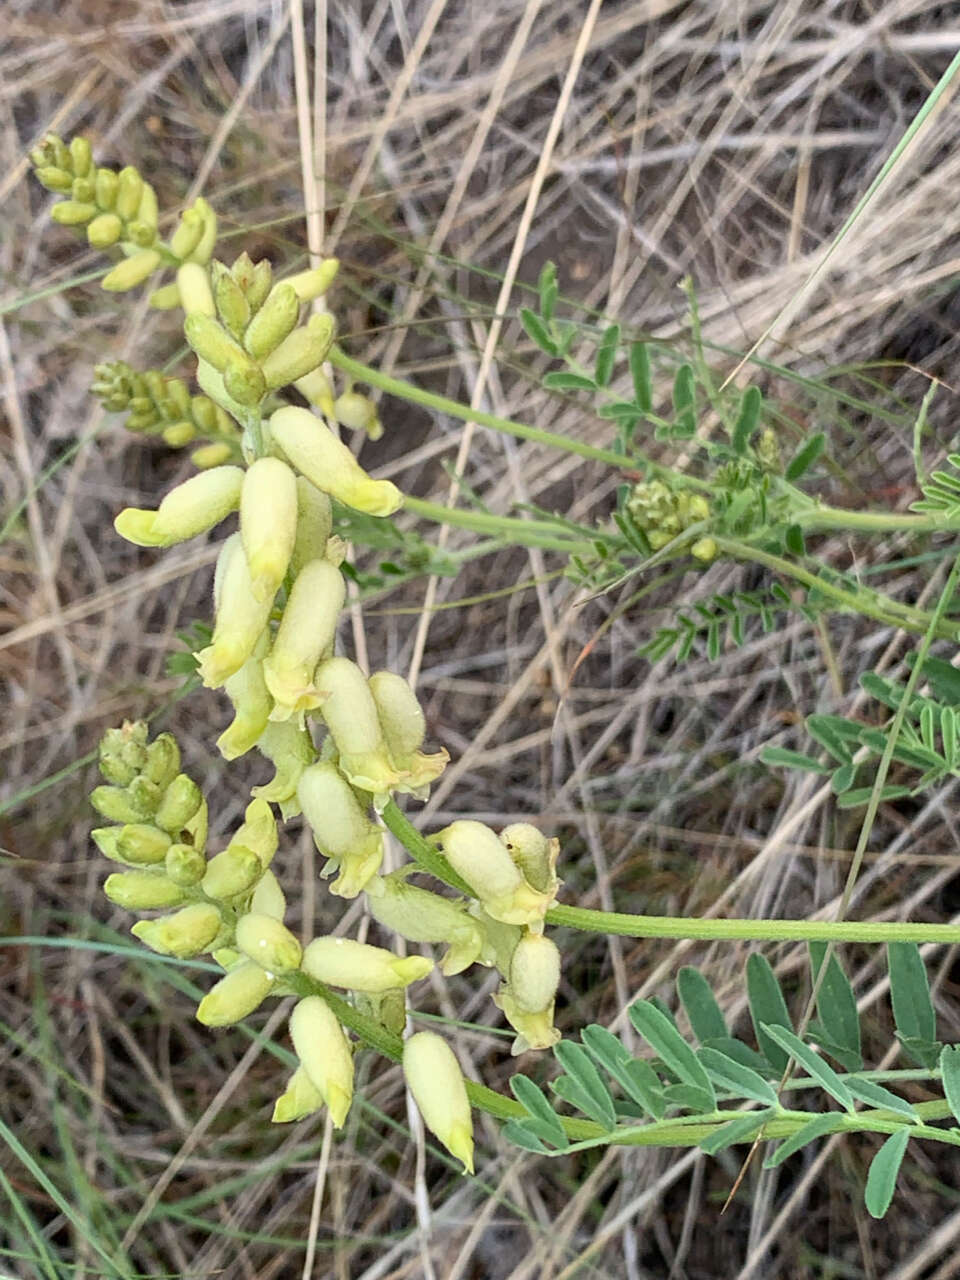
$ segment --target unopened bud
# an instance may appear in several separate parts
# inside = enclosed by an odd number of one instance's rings
[[[199,470],[206,470],[220,466],[229,461],[234,455],[234,450],[225,442],[214,442],[197,448],[190,455],[190,459]]]
[[[216,214],[205,198],[199,196],[194,203],[193,208],[204,218],[204,227],[200,240],[189,256],[190,261],[198,264],[205,265],[209,262],[216,244],[218,227]]]
[[[95,810],[109,821],[124,824],[141,822],[153,816],[126,788],[115,786],[97,786],[90,795],[90,801]]]
[[[332,316],[325,314],[312,316],[306,326],[295,329],[273,350],[263,360],[261,366],[267,388],[276,389],[294,382],[320,365],[326,357],[333,342],[335,326]]]
[[[221,927],[220,911],[210,904],[195,903],[187,906],[171,915],[148,921],[140,921],[132,927],[131,932],[150,948],[161,954],[185,958],[197,956],[207,949],[213,941]]]
[[[148,733],[146,723],[127,721],[122,727],[108,730],[101,739],[98,750],[100,771],[106,780],[121,786],[127,786],[144,766],[147,758],[146,747]]]
[[[230,365],[240,368],[248,366],[256,367],[243,349],[227,332],[219,322],[208,314],[195,312],[187,316],[184,326],[184,332],[187,340],[198,356],[207,361],[213,368],[223,374]]]
[[[180,751],[175,738],[169,733],[162,733],[147,747],[146,758],[142,771],[148,778],[162,788],[167,786],[178,775],[180,764]]]
[[[282,974],[300,967],[302,952],[301,942],[282,923],[268,915],[251,912],[240,917],[236,926],[236,945],[247,957],[271,973]]]
[[[137,169],[132,166],[127,166],[119,172],[116,205],[116,211],[125,220],[129,220],[135,217],[138,212],[144,185],[143,179]]]
[[[165,858],[165,873],[175,883],[182,886],[192,886],[198,884],[202,879],[206,869],[206,860],[203,854],[191,845],[178,843],[168,848]]]
[[[200,788],[188,775],[181,773],[170,782],[164,791],[154,819],[157,826],[173,835],[179,834],[200,807],[203,799]]]
[[[154,290],[149,296],[148,302],[151,308],[157,310],[172,310],[181,306],[181,298],[179,288],[176,283],[171,283]]]
[[[217,901],[224,901],[246,892],[252,888],[262,873],[261,861],[252,850],[233,844],[208,861],[201,887],[206,896]]]
[[[123,223],[117,214],[106,212],[94,217],[87,227],[87,235],[88,241],[92,247],[100,249],[107,248],[117,243],[121,236],[123,229]]]
[[[104,211],[112,211],[115,205],[118,187],[118,178],[116,173],[108,168],[98,168],[94,182],[95,192],[95,200],[99,208]]]
[[[135,865],[150,866],[164,861],[171,842],[170,836],[155,825],[144,823],[125,824],[120,830],[116,846],[117,851],[123,861]]]
[[[349,1043],[338,1020],[324,1000],[318,996],[310,996],[299,1001],[292,1013],[289,1025],[295,1051],[310,1081],[320,1093],[329,1110],[331,1120],[336,1128],[342,1127],[350,1107],[353,1091],[353,1061]]]
[[[231,1025],[240,1021],[256,1010],[269,993],[273,985],[274,978],[257,964],[247,961],[231,969],[201,1000],[196,1013],[197,1020],[206,1026],[215,1027]]]
[[[417,1032],[405,1041],[403,1053],[403,1070],[405,1079],[426,1125],[452,1154],[463,1163],[465,1172],[473,1172],[473,1132],[470,1106],[462,1073],[454,1053],[443,1039],[432,1031]]]
[[[221,263],[214,261],[213,266],[215,285],[216,312],[226,329],[239,341],[243,336],[251,317],[251,307],[242,289],[228,269]]]
[[[210,320],[215,316],[216,310],[207,270],[198,264],[188,262],[181,265],[177,271],[176,287],[179,299],[186,316],[200,316]]]
[[[354,430],[361,430],[367,433],[372,441],[379,439],[383,433],[383,428],[379,418],[376,405],[370,398],[357,392],[349,391],[341,394],[335,401],[334,415],[340,424]]]
[[[122,292],[131,289],[142,283],[157,269],[161,261],[160,253],[152,249],[143,249],[114,267],[101,281],[101,286],[105,291]]]
[[[181,216],[179,224],[170,241],[170,249],[174,257],[182,261],[186,259],[198,245],[205,226],[205,220],[201,212],[194,208],[188,208]]]
[[[74,174],[78,177],[84,177],[90,172],[92,165],[92,153],[90,143],[86,137],[79,135],[70,140],[69,149]]]
[[[248,353],[259,362],[275,350],[293,330],[299,316],[300,302],[294,289],[288,284],[279,284],[272,291],[249,324],[243,338],[244,345]]]
[[[92,220],[98,213],[96,206],[91,202],[81,202],[73,200],[67,200],[55,204],[51,210],[51,216],[53,220],[61,225],[68,226],[84,225]]]
[[[130,910],[145,910],[160,909],[178,906],[183,902],[186,896],[185,890],[171,881],[163,873],[148,871],[131,871],[109,875],[104,884],[104,894],[117,905]]]
[[[378,993],[397,987],[404,987],[426,976],[433,968],[433,961],[421,956],[397,957],[385,949],[344,938],[330,936],[313,939],[303,951],[302,969],[318,981],[334,986],[373,993]]]
[[[270,418],[270,427],[274,439],[291,463],[318,488],[350,507],[376,516],[389,516],[402,505],[403,496],[390,481],[375,481],[364,472],[347,447],[309,410],[291,406],[276,411]]]

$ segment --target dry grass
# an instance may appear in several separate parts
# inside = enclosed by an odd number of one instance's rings
[[[947,1277],[960,1273],[956,1173],[924,1152],[906,1166],[888,1223],[875,1226],[860,1206],[867,1142],[748,1177],[729,1211],[719,1215],[738,1163],[686,1154],[614,1151],[553,1162],[528,1159],[481,1122],[479,1178],[467,1181],[410,1135],[399,1072],[365,1055],[363,1098],[342,1141],[312,1122],[277,1131],[266,1123],[288,1052],[281,1025],[214,1035],[193,1024],[186,971],[138,957],[56,947],[58,938],[122,943],[130,921],[103,901],[85,801],[93,773],[82,761],[106,725],[154,711],[177,687],[163,667],[177,628],[206,615],[211,546],[149,556],[112,536],[112,514],[174,483],[185,464],[104,421],[86,391],[95,360],[166,358],[172,328],[138,304],[133,324],[83,276],[100,264],[45,218],[45,198],[24,179],[23,155],[48,127],[89,134],[102,160],[138,160],[171,209],[202,188],[246,246],[292,266],[308,249],[336,248],[346,267],[335,303],[359,355],[459,398],[599,443],[606,425],[537,387],[538,362],[514,316],[548,257],[585,322],[601,313],[681,347],[687,329],[680,279],[695,276],[707,332],[724,373],[793,298],[959,44],[956,7],[909,0],[707,3],[350,3],[318,5],[328,56],[317,61],[314,7],[237,0],[72,6],[8,1],[0,62],[2,435],[0,842],[6,851],[0,931],[26,939],[0,951],[0,1115],[39,1165],[0,1155],[5,1183],[71,1276],[113,1275],[96,1251],[125,1247],[129,1274],[274,1278],[316,1276],[530,1277]],[[500,822],[531,814],[562,835],[569,900],[656,912],[809,915],[834,909],[856,831],[809,779],[773,777],[756,759],[766,741],[787,741],[800,713],[857,706],[856,675],[870,665],[897,669],[906,639],[839,618],[822,634],[801,620],[720,658],[652,667],[634,654],[655,620],[638,609],[617,620],[567,688],[573,662],[617,601],[576,608],[551,556],[514,547],[469,563],[457,578],[413,584],[355,614],[352,638],[376,664],[417,671],[433,735],[455,760],[422,814],[431,827],[460,815]],[[954,280],[960,266],[960,165],[955,108],[948,104],[776,349],[786,443],[814,424],[830,431],[836,498],[901,506],[911,498],[909,418],[924,383],[901,360],[951,382],[957,349]],[[386,403],[387,439],[363,456],[415,492],[444,500],[450,464],[493,511],[528,501],[590,520],[606,514],[617,479],[579,461]],[[955,912],[953,787],[923,805],[884,813],[854,904],[857,914],[943,919]],[[743,949],[567,938],[562,1026],[614,1020],[633,995],[663,993],[682,955],[708,968],[733,1017],[742,1012]],[[500,1088],[511,1072],[483,973],[422,992],[418,1008],[479,1025],[456,1033],[462,1062]],[[252,778],[208,755],[226,708],[202,693],[164,713],[211,792],[218,834],[235,822]],[[360,927],[314,891],[306,842],[294,827],[280,859],[293,902],[321,929]],[[870,1062],[888,1042],[879,957],[857,950],[846,957],[867,1017]],[[0,1276],[46,1275],[26,1219],[4,1210],[8,1225]],[[931,954],[946,1038],[958,1039],[953,956]],[[679,585],[682,597],[756,585],[748,573],[720,565]],[[895,562],[910,546],[852,547],[839,539],[821,549],[836,564]],[[895,570],[897,590],[914,599],[939,588],[923,564]],[[805,387],[788,379],[868,359],[891,364]],[[784,946],[770,956],[802,1001],[804,956]],[[301,178],[311,136],[325,142],[326,176]],[[508,597],[437,609],[520,582]],[[942,395],[942,441],[952,432],[952,395]]]

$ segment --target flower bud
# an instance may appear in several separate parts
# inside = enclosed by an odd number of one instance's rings
[[[151,824],[143,823],[125,824],[120,830],[116,844],[116,850],[122,860],[133,865],[142,866],[154,865],[164,861],[171,842],[170,835]]]
[[[690,552],[693,557],[704,564],[709,564],[715,559],[718,553],[718,548],[715,539],[711,537],[706,537],[697,540],[691,548]]]
[[[124,220],[131,220],[138,212],[139,206],[144,185],[143,179],[137,169],[132,166],[126,166],[119,172],[116,205],[116,210]]]
[[[195,312],[187,316],[184,326],[184,332],[188,342],[198,356],[209,363],[213,368],[223,374],[230,365],[240,368],[248,366],[256,367],[243,349],[226,331],[220,323],[209,314]]]
[[[167,546],[190,539],[214,527],[239,506],[244,473],[242,467],[222,466],[192,477],[179,485],[164,497],[157,511],[128,508],[121,512],[114,522],[116,530],[128,540],[142,546]]]
[[[434,837],[452,866],[474,891],[489,915],[503,923],[535,925],[541,923],[547,909],[553,904],[555,896],[553,890],[539,891],[527,883],[505,847],[493,831],[480,822],[469,820],[457,820]]]
[[[203,797],[199,787],[188,775],[181,773],[174,778],[165,789],[154,819],[157,826],[174,836],[179,834],[201,806]]]
[[[117,243],[121,236],[123,229],[123,224],[119,216],[113,213],[107,212],[94,217],[87,227],[87,235],[88,241],[93,248],[104,249]]]
[[[339,869],[339,876],[330,887],[332,893],[347,898],[354,898],[378,871],[383,858],[383,837],[379,828],[364,812],[352,788],[332,762],[324,761],[305,768],[299,779],[297,796],[304,815],[313,832],[317,848],[331,860],[322,874],[326,876]]]
[[[73,200],[79,203],[94,203],[94,183],[88,179],[75,177],[71,185],[70,191]]]
[[[485,940],[480,925],[468,915],[463,901],[444,898],[434,893],[406,883],[405,872],[401,870],[382,878],[376,876],[366,886],[369,911],[379,923],[410,941],[449,944],[448,949],[439,967],[446,977],[460,973],[479,958]]]
[[[272,870],[267,869],[257,884],[252,895],[249,906],[250,912],[270,918],[276,921],[282,921],[286,910],[285,898],[280,884]]]
[[[300,302],[307,302],[323,295],[331,285],[338,272],[340,263],[335,257],[323,260],[316,268],[306,270],[288,278],[284,283],[293,287]]]
[[[314,681],[323,717],[339,754],[339,768],[352,785],[373,793],[377,799],[383,797],[401,780],[389,758],[372,694],[366,679],[357,664],[343,657],[334,657],[321,662],[315,671]]]
[[[217,908],[209,904],[193,903],[170,915],[147,921],[140,921],[132,927],[131,932],[150,948],[160,954],[186,958],[197,956],[206,950],[214,940],[221,927],[221,917]]]
[[[281,721],[270,721],[257,743],[257,749],[275,765],[275,775],[268,784],[252,788],[253,795],[265,801],[279,804],[282,817],[286,820],[299,814],[301,810],[297,794],[297,786],[304,769],[315,760],[316,754],[309,732],[295,720]]]
[[[321,1093],[311,1082],[302,1065],[294,1073],[288,1082],[285,1092],[277,1099],[271,1119],[273,1123],[285,1123],[300,1120],[320,1109],[324,1104],[324,1099]]]
[[[150,308],[157,310],[172,310],[181,306],[181,297],[177,283],[172,283],[155,289],[149,296],[148,301]]]
[[[95,200],[99,208],[106,212],[112,211],[115,205],[118,187],[118,178],[116,173],[108,168],[98,168],[94,180]]]
[[[152,249],[143,249],[118,264],[102,279],[101,286],[105,291],[122,292],[133,288],[144,282],[160,265],[161,259],[159,252]]]
[[[329,379],[322,369],[318,367],[296,380],[294,385],[309,403],[317,406],[325,417],[331,418],[335,416],[335,401],[332,386]]]
[[[245,358],[244,360],[229,363],[223,373],[224,386],[228,394],[241,406],[248,407],[256,405],[263,396],[266,388],[263,375],[259,367]]]
[[[268,915],[251,912],[240,917],[236,926],[236,946],[251,960],[273,974],[282,974],[299,968],[302,954],[301,944],[289,929],[279,921]]]
[[[61,225],[68,226],[84,225],[96,216],[98,210],[92,202],[84,202],[72,200],[66,200],[53,205],[51,211],[51,216],[53,220]]]
[[[296,325],[299,314],[300,302],[294,289],[288,284],[278,284],[272,291],[249,324],[243,337],[243,344],[248,353],[259,362],[275,350],[292,331]]]
[[[141,249],[147,249],[153,246],[157,238],[155,223],[150,225],[138,219],[127,224],[126,231],[126,239]]]
[[[197,245],[189,255],[189,262],[205,265],[209,262],[216,244],[218,227],[216,214],[205,198],[199,196],[195,201],[193,207],[202,217],[204,221],[204,228],[200,239]]]
[[[170,240],[169,246],[173,256],[179,260],[183,261],[192,253],[199,243],[205,226],[205,220],[202,213],[195,208],[188,208],[182,214],[177,228]]]
[[[383,435],[383,428],[378,415],[377,407],[369,397],[353,391],[349,391],[341,394],[335,401],[334,415],[340,424],[354,430],[361,430],[367,433],[371,440],[378,440]]]
[[[242,846],[232,844],[209,860],[200,887],[207,897],[220,902],[245,893],[253,887],[262,873],[262,866],[255,852]]]
[[[294,546],[290,562],[290,572],[296,577],[310,561],[325,559],[327,544],[332,532],[332,512],[330,498],[302,476],[297,476],[297,518]]]
[[[184,823],[181,834],[182,840],[202,852],[206,846],[209,818],[207,801],[201,797],[201,802],[193,815]]]
[[[494,999],[518,1034],[511,1053],[516,1055],[529,1049],[544,1049],[552,1047],[561,1037],[553,1025],[554,1001],[560,978],[560,956],[556,945],[542,934],[528,933],[518,943],[510,963],[509,979]]]
[[[220,466],[229,461],[234,455],[234,450],[225,442],[213,442],[194,450],[190,455],[191,462],[200,470],[206,470]]]
[[[377,516],[389,516],[402,505],[403,496],[392,482],[372,480],[356,461],[348,448],[309,410],[290,406],[278,410],[270,417],[270,427],[274,439],[293,466],[318,488],[350,507]]]
[[[320,705],[321,696],[313,681],[314,673],[323,654],[332,648],[338,620],[345,598],[345,586],[340,572],[324,559],[308,563],[294,581],[272,648],[263,664],[265,683],[276,704],[270,716],[274,720],[302,717],[304,712]]]
[[[328,1108],[332,1122],[337,1129],[342,1127],[351,1104],[353,1091],[353,1062],[349,1043],[338,1020],[324,1000],[316,995],[298,1001],[290,1018],[289,1028],[295,1051],[310,1081],[320,1093]]]
[[[560,846],[558,840],[546,838],[533,824],[522,822],[509,825],[500,832],[500,839],[519,868],[525,880],[535,889],[543,892],[550,891],[555,895],[559,886],[555,871]]]
[[[175,738],[169,733],[162,733],[147,747],[146,758],[142,773],[161,788],[168,786],[178,774],[180,767],[180,751]]]
[[[255,313],[263,304],[270,292],[272,284],[272,268],[270,262],[265,259],[255,264],[252,268],[250,280],[245,289],[246,295],[252,311]]]
[[[90,143],[86,137],[79,135],[70,140],[69,150],[73,171],[76,177],[85,177],[89,172],[92,166],[92,153]]]
[[[333,317],[327,314],[312,315],[306,326],[295,329],[273,350],[263,358],[261,366],[267,388],[276,389],[294,382],[320,365],[326,357],[333,342],[335,327]]]
[[[185,900],[186,894],[183,888],[175,884],[161,873],[150,871],[131,871],[109,875],[104,884],[104,894],[117,905],[132,910],[145,910],[160,909],[178,906]]]
[[[95,810],[109,821],[123,824],[141,822],[153,816],[136,800],[126,788],[114,786],[97,786],[90,795],[90,801]]]
[[[125,862],[119,851],[118,844],[121,827],[111,826],[93,829],[90,834],[101,853],[106,857],[116,862]]]
[[[378,993],[397,987],[404,987],[426,976],[433,968],[433,961],[421,956],[397,957],[385,949],[344,938],[329,936],[314,939],[304,950],[301,968],[310,976],[329,985],[373,993]]]
[[[70,173],[55,166],[42,165],[34,170],[36,177],[44,187],[51,191],[62,192],[70,190],[72,185],[72,178]]]
[[[149,818],[153,818],[157,811],[163,794],[160,788],[150,779],[143,774],[138,774],[129,785],[127,792],[133,803],[139,810]]]
[[[297,517],[297,487],[295,474],[287,464],[274,457],[256,459],[247,470],[243,483],[240,502],[240,530],[255,595],[258,600],[272,599],[287,573],[295,541]]]
[[[176,288],[179,302],[187,316],[197,315],[207,318],[215,317],[216,310],[208,273],[205,268],[195,263],[186,262],[177,269],[176,285],[171,287]]]
[[[279,841],[276,820],[268,802],[263,797],[256,797],[247,805],[244,816],[244,821],[231,838],[231,844],[239,845],[254,852],[260,861],[261,867],[265,869],[270,865],[277,850]]]
[[[432,1031],[415,1033],[405,1041],[403,1053],[403,1071],[406,1082],[427,1127],[464,1166],[465,1172],[473,1173],[473,1132],[470,1106],[462,1073],[454,1053],[443,1039]]]
[[[127,786],[144,766],[147,758],[146,748],[148,732],[145,722],[126,722],[122,727],[108,730],[99,741],[99,770],[106,780],[121,786]]]
[[[224,689],[233,705],[235,713],[233,721],[217,740],[217,746],[222,756],[227,760],[233,760],[244,754],[254,746],[266,727],[273,704],[263,676],[262,657],[255,654],[246,661],[241,668],[225,681]],[[264,633],[264,649],[267,637]]]
[[[201,1000],[196,1013],[197,1020],[206,1026],[217,1027],[231,1025],[240,1021],[256,1010],[269,993],[273,985],[274,978],[256,963],[246,961],[230,970]]]
[[[206,869],[206,860],[203,854],[191,845],[180,843],[170,844],[165,857],[165,874],[176,884],[188,887],[198,884],[202,879]]]
[[[258,601],[254,596],[252,578],[239,534],[234,534],[225,541],[218,560],[214,591],[216,616],[212,642],[198,654],[198,668],[205,687],[218,688],[240,669],[254,653],[269,621],[273,600]]]

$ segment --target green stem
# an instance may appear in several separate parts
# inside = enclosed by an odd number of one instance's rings
[[[815,505],[808,509],[796,511],[791,518],[804,529],[810,531],[846,530],[852,532],[904,532],[914,534],[948,532],[960,529],[960,519],[948,519],[941,516],[905,513],[857,511]]]
[[[586,553],[593,550],[593,540],[577,540],[562,533],[563,526],[542,520],[514,518],[469,509],[455,508],[405,495],[403,509],[435,522],[448,524],[529,546],[535,546],[568,554]]]
[[[878,943],[905,942],[953,944],[960,943],[960,926],[923,923],[716,919],[646,916],[559,905],[546,912],[546,923],[580,930],[640,938],[664,938],[676,940],[780,941],[821,941]],[[422,868],[444,883],[470,896],[475,896],[469,885],[454,872],[445,858],[413,826],[392,800],[381,813],[384,823]]]
[[[866,591],[851,592],[791,561],[744,542],[715,534],[716,548],[735,559],[757,563],[817,590],[843,607],[873,618],[885,624],[924,635],[931,620],[931,614]],[[960,635],[958,624],[951,622],[937,622],[935,632],[938,638],[956,641]]]
[[[603,462],[615,467],[631,469],[637,467],[637,459],[596,447],[574,439],[472,408],[454,400],[425,390],[405,381],[393,378],[348,356],[341,348],[334,346],[328,356],[330,363],[347,374],[387,393],[461,420],[471,422],[519,438],[534,441],[594,461]]]

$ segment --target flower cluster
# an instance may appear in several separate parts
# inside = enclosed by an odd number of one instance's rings
[[[628,512],[637,525],[645,534],[654,551],[660,549],[688,528],[710,519],[710,506],[706,499],[685,489],[675,491],[661,479],[636,484],[626,502]],[[716,545],[712,538],[704,537],[695,542],[690,551],[695,558],[708,563],[716,557]]]
[[[229,460],[239,460],[241,436],[236,422],[225,410],[204,395],[191,395],[187,384],[181,378],[169,377],[156,370],[139,373],[123,360],[97,365],[94,370],[95,379],[91,389],[108,411],[127,414],[125,425],[128,430],[140,434],[160,436],[169,447],[180,448],[201,440],[207,442],[190,452],[191,460],[200,470],[219,465]]]
[[[196,1017],[207,1026],[229,1026],[255,1011],[268,994],[298,995],[289,1030],[300,1063],[275,1106],[275,1121],[296,1120],[326,1106],[335,1125],[343,1125],[353,1097],[353,1043],[337,1015],[329,988],[343,989],[354,1006],[395,1034],[406,1026],[406,988],[431,972],[434,961],[331,935],[302,944],[284,923],[285,897],[270,867],[279,842],[274,804],[284,820],[301,814],[312,831],[332,893],[346,899],[365,894],[370,913],[385,927],[413,942],[443,944],[442,973],[458,974],[474,963],[498,969],[503,980],[495,1000],[517,1033],[514,1052],[551,1046],[558,1038],[552,1018],[560,971],[559,951],[543,932],[546,913],[556,900],[558,843],[522,822],[498,834],[479,822],[456,821],[433,838],[454,877],[470,888],[471,898],[455,899],[409,884],[412,866],[382,877],[384,833],[376,818],[397,794],[424,799],[447,763],[447,751],[425,752],[426,720],[411,685],[389,670],[367,675],[335,646],[345,596],[343,543],[333,532],[333,501],[371,516],[390,517],[404,500],[394,484],[370,478],[332,429],[333,420],[377,438],[382,428],[373,403],[348,385],[337,395],[323,367],[336,327],[329,311],[300,315],[334,282],[337,260],[277,282],[270,263],[241,255],[229,266],[213,258],[217,218],[202,200],[186,211],[168,245],[158,240],[156,196],[134,168],[116,174],[94,165],[88,144],[49,137],[33,156],[41,183],[70,197],[53,209],[58,221],[87,228],[89,242],[127,255],[103,282],[110,289],[132,288],[162,265],[175,267],[176,278],[150,296],[157,309],[181,308],[203,395],[192,395],[183,380],[118,364],[98,366],[94,388],[109,410],[128,413],[128,426],[179,447],[200,438],[209,442],[192,457],[200,471],[167,493],[156,509],[125,508],[115,519],[116,531],[138,546],[165,547],[204,534],[237,512],[238,528],[221,543],[214,579],[214,625],[210,643],[195,656],[203,685],[224,691],[235,714],[216,744],[227,761],[255,750],[273,764],[273,778],[254,789],[243,822],[218,853],[207,854],[208,802],[181,766],[178,745],[168,733],[150,741],[142,723],[107,732],[99,761],[106,782],[92,793],[93,806],[110,824],[92,833],[104,855],[126,868],[107,877],[105,893],[118,906],[161,914],[134,924],[133,934],[159,953],[187,958],[209,952],[224,973],[200,1002]],[[467,1089],[451,1049],[432,1032],[409,1037],[402,1058],[409,1085],[430,1129],[472,1171],[472,1130]],[[323,415],[289,402],[281,393],[291,386]]]

